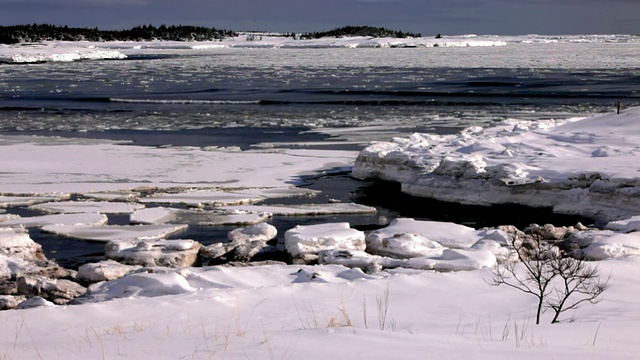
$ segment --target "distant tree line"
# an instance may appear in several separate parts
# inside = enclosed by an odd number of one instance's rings
[[[383,27],[361,26],[344,26],[346,27],[337,28],[332,30],[321,32],[304,33],[299,36],[300,39],[317,39],[325,37],[347,37],[351,36],[374,37],[378,38],[383,37],[403,38],[414,37],[421,37],[421,33],[411,33],[388,29]]]
[[[197,26],[168,26],[163,24],[158,27],[150,25],[137,26],[127,30],[100,30],[96,28],[71,28],[67,26],[59,26],[44,24],[34,24],[32,25],[0,26],[0,43],[7,44],[12,44],[26,42],[55,41],[92,41],[96,42],[109,41],[137,41],[160,40],[185,41],[202,41],[222,39],[237,36],[237,32]]]

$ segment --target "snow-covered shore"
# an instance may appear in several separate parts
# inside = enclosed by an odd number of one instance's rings
[[[188,42],[171,41],[109,42],[88,42],[50,41],[34,44],[0,45],[0,63],[22,63],[108,59],[124,59],[129,54],[143,53],[152,50],[204,50],[214,51],[221,48],[271,48],[294,49],[339,48],[392,48],[504,46],[518,44],[572,44],[595,43],[639,43],[640,38],[632,35],[588,35],[562,36],[532,35],[510,36],[476,35],[445,36],[441,38],[430,37],[412,38],[380,38],[358,37],[328,38],[301,40],[275,34],[241,33],[238,37],[225,39],[218,41]]]
[[[512,121],[493,128],[472,127],[454,135],[415,134],[408,138],[397,138],[392,141],[373,144],[359,154],[352,175],[361,179],[380,179],[402,183],[402,191],[411,195],[467,204],[486,205],[513,203],[536,207],[552,207],[556,213],[583,215],[603,222],[637,215],[640,208],[640,180],[636,166],[640,139],[636,130],[640,119],[640,109],[634,108],[617,113],[606,114],[584,119],[573,119],[566,122],[549,120],[532,122]]]

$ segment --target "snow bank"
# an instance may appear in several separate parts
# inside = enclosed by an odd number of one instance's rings
[[[619,258],[631,256],[640,256],[640,232],[634,232],[627,234],[616,234],[599,239],[590,244],[585,248],[577,251],[578,254],[589,260],[602,260],[614,258]]]
[[[397,138],[390,142],[373,143],[359,154],[353,169],[352,176],[362,179],[379,179],[400,182],[404,193],[416,196],[466,204],[486,205],[516,203],[536,207],[552,207],[556,213],[577,214],[600,220],[618,219],[635,215],[640,204],[640,179],[635,168],[628,165],[638,161],[637,145],[640,141],[640,108],[627,109],[620,114],[606,114],[584,119],[575,119],[565,122],[551,120],[531,122],[509,120],[499,126],[488,128],[472,127],[453,135],[414,134],[408,138]]]
[[[379,279],[383,277],[367,275],[358,270],[333,265],[319,266],[304,266],[272,265],[270,266],[235,268],[217,266],[201,268],[167,269],[168,268],[142,269],[118,279],[95,284],[89,287],[87,294],[77,299],[78,303],[100,302],[118,298],[143,297],[153,297],[189,293],[214,289],[238,289],[281,288],[285,285],[308,283],[346,283],[352,281],[371,279]]]
[[[78,42],[42,42],[44,43],[30,44],[6,45],[0,44],[0,63],[29,63],[48,62],[52,61],[57,62],[66,62],[84,60],[113,59],[125,59],[127,56],[116,50],[100,48],[95,46],[100,43]]]

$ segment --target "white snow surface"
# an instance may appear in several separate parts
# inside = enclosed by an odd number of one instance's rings
[[[550,325],[551,314],[544,313],[542,325],[534,325],[535,298],[506,287],[491,287],[483,281],[490,276],[490,269],[456,273],[403,271],[393,274],[372,276],[340,266],[273,266],[242,268],[212,267],[130,274],[120,279],[93,286],[87,301],[115,300],[74,306],[52,306],[23,310],[0,312],[0,320],[4,329],[0,334],[0,354],[9,358],[56,358],[75,359],[98,358],[286,358],[303,359],[352,358],[385,359],[397,357],[400,351],[403,359],[446,358],[483,359],[531,359],[552,358],[575,359],[636,359],[638,348],[635,329],[640,318],[640,304],[636,301],[640,286],[636,279],[640,262],[629,260],[607,260],[599,263],[603,274],[610,274],[615,281],[597,306],[583,306],[568,316],[576,316],[574,321]],[[375,301],[388,304],[386,320],[379,320]]]
[[[403,192],[416,196],[469,204],[487,205],[509,203],[517,203],[537,207],[553,207],[557,213],[578,214],[600,220],[621,219],[637,214],[640,207],[640,181],[637,168],[629,165],[637,163],[640,152],[640,130],[640,108],[625,109],[621,114],[606,114],[563,122],[554,120],[530,122],[511,120],[499,126],[488,128],[472,127],[453,135],[414,134],[407,138],[396,138],[392,141],[374,143],[360,153],[353,170],[353,175],[360,179],[375,178],[400,182]]]
[[[92,192],[107,192],[155,187],[164,188],[172,187],[197,188],[203,189],[224,186],[236,188],[281,188],[301,183],[300,176],[313,174],[323,170],[350,166],[358,153],[351,151],[309,150],[249,151],[202,150],[198,148],[156,148],[136,146],[126,146],[110,141],[17,136],[0,136],[0,143],[3,155],[0,159],[0,167],[3,173],[0,183],[0,193],[15,194],[62,194]],[[247,191],[237,197],[265,198],[256,192]]]

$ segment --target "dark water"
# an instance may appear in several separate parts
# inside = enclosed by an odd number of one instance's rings
[[[247,53],[240,51],[217,54],[172,56],[152,54],[120,61],[101,61],[0,66],[0,131],[41,131],[174,130],[213,128],[311,128],[357,126],[396,126],[399,132],[432,131],[436,128],[458,128],[512,118],[532,119],[559,118],[610,111],[618,101],[630,107],[640,104],[640,63],[637,67],[549,68],[510,67],[505,63],[498,67],[475,67],[472,56],[461,62],[461,67],[436,65],[417,66],[405,59],[413,53],[384,52],[369,53],[358,62],[334,58],[359,55],[330,49],[317,53],[301,50],[276,53],[265,50]]]
[[[511,67],[504,61],[497,66],[478,67],[472,58],[459,60],[461,65],[416,65],[414,61],[400,61],[396,52],[366,52],[362,59],[348,59],[364,53],[326,50],[320,52],[296,50],[274,54],[268,50],[245,52],[223,52],[219,54],[153,54],[131,57],[127,60],[0,66],[0,134],[21,134],[130,140],[139,145],[238,146],[245,149],[262,142],[316,142],[329,138],[320,132],[310,133],[305,130],[338,127],[361,127],[365,138],[373,140],[415,132],[449,132],[473,125],[486,125],[509,118],[532,120],[580,116],[613,110],[617,101],[626,106],[640,106],[640,67],[593,66]],[[398,216],[457,222],[477,227],[501,225],[507,223],[525,226],[533,222],[572,225],[581,218],[554,216],[549,211],[520,208],[473,208],[407,198],[392,186],[359,182],[343,174],[312,180],[308,186],[322,190],[325,197],[345,201],[356,201],[378,207],[380,213],[370,216],[282,217],[271,220],[280,229],[280,241],[285,230],[298,224],[347,220],[356,228],[369,229],[381,226]],[[42,243],[48,256],[71,266],[100,258],[103,245],[54,237],[32,230],[32,237]],[[187,232],[173,236],[193,238],[205,244],[225,240],[230,227],[192,227]],[[390,131],[368,133],[370,127],[383,127]],[[113,217],[111,223],[124,223],[126,219]],[[404,51],[402,57],[423,54]],[[462,56],[469,56],[468,50],[456,50]],[[346,147],[360,149],[365,143]],[[24,209],[9,209],[18,213]]]

